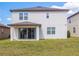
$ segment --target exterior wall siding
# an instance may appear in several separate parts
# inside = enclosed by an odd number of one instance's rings
[[[57,11],[53,12],[28,12],[28,20],[19,20],[19,12],[13,12],[12,15],[12,23],[16,23],[26,21],[37,23],[42,25],[41,26],[39,30],[41,32],[39,33],[40,39],[44,39],[43,38],[45,39],[50,38],[48,39],[55,38],[67,38],[67,24],[66,11]],[[56,29],[56,34],[54,35],[48,35],[47,32],[47,27],[55,27]],[[46,16],[46,13],[49,13],[49,17],[47,20]]]

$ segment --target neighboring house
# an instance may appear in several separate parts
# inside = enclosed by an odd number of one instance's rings
[[[10,24],[8,25],[12,27],[10,27],[11,32],[10,36],[11,34],[11,40],[17,40],[26,39],[24,40],[29,39],[37,39],[35,40],[43,39],[47,39],[58,38],[58,39],[62,38],[66,39],[67,37],[67,22],[66,13],[69,11],[66,9],[60,9],[54,8],[42,7],[38,6],[36,7],[28,8],[18,9],[10,10],[12,14],[12,24]]]
[[[76,13],[72,15],[67,18],[68,22],[68,31],[70,32],[70,36],[73,37],[79,37],[79,12]]]
[[[9,38],[10,34],[10,28],[6,26],[5,25],[0,23],[0,39]]]

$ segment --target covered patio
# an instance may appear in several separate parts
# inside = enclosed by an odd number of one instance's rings
[[[11,33],[10,31],[11,36],[11,40],[39,40],[39,29],[41,25],[42,24],[38,24],[30,22],[18,22],[20,23],[9,24],[10,28]]]

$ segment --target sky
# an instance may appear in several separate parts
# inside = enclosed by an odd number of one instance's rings
[[[4,24],[10,24],[12,20],[11,19],[11,12],[9,10],[11,9],[24,8],[32,7],[37,6],[42,6],[51,7],[52,5],[56,5],[61,6],[65,3],[63,2],[60,3],[56,2],[57,3],[53,2],[0,2],[0,22]]]
[[[37,6],[41,6],[55,8],[63,8],[71,10],[68,12],[68,15],[70,15],[74,13],[79,10],[79,3],[77,2],[73,3],[75,2],[0,2],[0,23],[2,23],[6,25],[6,24],[10,24],[12,22],[11,18],[11,14],[10,10],[12,9],[23,8],[33,7]]]

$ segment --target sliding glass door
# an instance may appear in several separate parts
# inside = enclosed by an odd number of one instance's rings
[[[34,28],[19,28],[19,39],[35,39],[36,37],[36,29]]]

